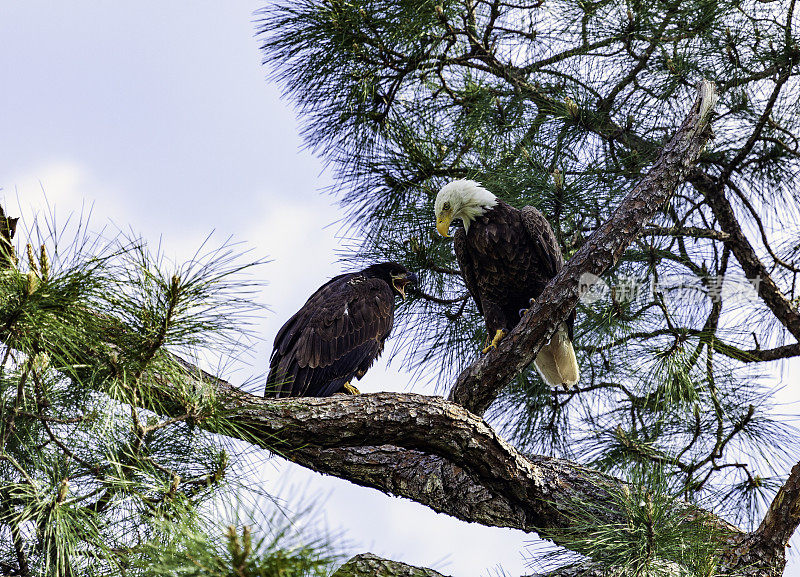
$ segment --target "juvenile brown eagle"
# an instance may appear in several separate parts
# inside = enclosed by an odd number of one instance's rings
[[[331,279],[314,293],[297,313],[290,318],[278,332],[275,338],[265,393],[266,397],[307,396],[325,397],[340,392],[358,393],[349,382],[354,377],[361,378],[381,353],[393,326],[395,293],[405,298],[405,289],[408,284],[416,282],[416,276],[397,263],[387,262],[372,265],[359,272],[343,274]]]
[[[484,352],[493,347],[517,324],[532,301],[539,296],[549,281],[564,266],[563,256],[552,229],[545,217],[535,207],[527,206],[519,210],[498,199],[477,182],[469,180],[455,180],[442,188],[435,199],[435,212],[438,232],[447,238],[451,220],[460,219],[465,226],[455,233],[454,248],[457,260],[466,285],[485,321],[491,342]],[[571,386],[579,380],[579,371],[572,343],[574,319],[574,311],[566,323],[561,323],[552,338],[541,350],[535,360],[535,366],[546,383],[551,386]]]

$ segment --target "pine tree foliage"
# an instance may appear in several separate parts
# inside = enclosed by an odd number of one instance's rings
[[[711,523],[707,515],[698,509],[693,520],[687,523],[685,516],[688,504],[679,497],[684,489],[665,473],[665,468],[635,465],[625,472],[631,482],[613,495],[614,509],[622,512],[623,516],[619,523],[609,524],[600,510],[583,502],[575,502],[573,511],[574,523],[562,532],[568,550],[545,550],[536,563],[544,567],[555,564],[575,563],[586,557],[603,567],[612,567],[621,575],[657,577],[681,576],[686,577],[710,577],[717,574],[723,539],[721,532]]]
[[[299,514],[290,517],[272,502],[265,505],[270,514],[264,515],[264,503],[259,504],[261,509],[259,516],[238,514],[225,530],[212,534],[197,531],[190,527],[177,534],[175,540],[166,546],[160,542],[152,542],[145,545],[137,559],[142,575],[147,577],[164,575],[178,577],[190,576],[227,577],[324,577],[330,574],[332,567],[340,558],[333,545],[331,537],[308,524],[318,505],[313,502],[306,504]]]
[[[622,475],[636,465],[663,469],[682,498],[705,503],[737,523],[752,524],[797,455],[798,433],[776,414],[769,376],[780,367],[773,361],[799,355],[797,342],[800,192],[796,184],[800,161],[800,33],[795,0],[586,1],[558,0],[295,0],[277,2],[260,12],[263,58],[302,116],[305,141],[334,167],[338,196],[352,235],[364,241],[346,257],[356,261],[394,258],[420,273],[421,291],[399,311],[395,353],[423,379],[434,380],[444,389],[476,356],[486,331],[459,275],[449,240],[435,235],[432,198],[450,178],[474,178],[513,206],[534,205],[546,213],[568,259],[610,214],[680,123],[683,111],[677,108],[702,77],[716,82],[720,96],[712,141],[689,179],[604,280],[607,290],[579,307],[575,339],[583,377],[577,388],[550,392],[533,370],[521,375],[494,406],[492,417],[522,447],[575,460]]]
[[[236,424],[220,411],[211,386],[205,388],[188,375],[176,352],[193,360],[200,351],[228,352],[247,335],[248,318],[257,309],[253,303],[254,282],[245,274],[256,263],[244,264],[240,249],[228,243],[217,249],[202,248],[188,264],[176,267],[137,239],[104,240],[88,234],[81,223],[72,243],[63,244],[47,229],[38,243],[16,251],[4,244],[5,267],[0,272],[0,322],[3,344],[0,368],[0,574],[25,576],[151,575],[156,551],[159,562],[173,566],[193,555],[233,574],[237,563],[246,565],[250,575],[272,575],[280,569],[286,576],[318,574],[331,561],[324,541],[311,539],[305,546],[287,538],[286,526],[271,539],[238,533],[225,539],[248,551],[219,558],[211,556],[224,531],[208,503],[234,497],[237,489],[250,485],[245,467],[228,456],[247,461],[241,448],[198,427],[212,425],[215,430],[235,432]],[[171,418],[162,417],[166,397],[172,405]]]

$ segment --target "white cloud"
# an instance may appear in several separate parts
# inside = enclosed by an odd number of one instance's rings
[[[110,185],[101,182],[93,176],[87,167],[77,162],[65,159],[56,159],[38,164],[22,172],[3,179],[3,202],[7,212],[12,215],[20,216],[25,229],[31,229],[38,221],[41,228],[43,219],[49,221],[54,213],[58,223],[63,224],[71,213],[92,212],[93,220],[106,221],[123,213],[119,202],[120,194],[114,191]]]
[[[340,267],[333,252],[336,241],[334,228],[330,224],[336,217],[335,211],[320,198],[287,198],[272,194],[264,194],[263,206],[253,208],[253,220],[242,234],[247,243],[257,247],[257,252],[267,256],[271,261],[265,271],[269,284],[266,296],[271,307],[280,310],[285,306],[296,309],[303,304],[310,294],[330,277],[340,273]]]

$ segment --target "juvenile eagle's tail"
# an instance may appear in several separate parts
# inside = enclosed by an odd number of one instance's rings
[[[568,335],[568,330],[565,323],[561,323],[549,342],[541,349],[534,362],[539,373],[547,384],[551,387],[563,386],[567,389],[579,381],[579,370],[574,349]]]

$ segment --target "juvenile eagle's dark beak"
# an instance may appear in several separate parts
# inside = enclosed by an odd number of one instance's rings
[[[418,281],[418,277],[412,271],[407,273],[402,273],[396,276],[392,274],[392,285],[401,295],[404,301],[406,298],[405,287],[410,284],[416,285]]]

